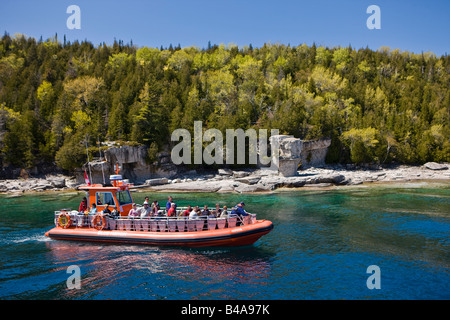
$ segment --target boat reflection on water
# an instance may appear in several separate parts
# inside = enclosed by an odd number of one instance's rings
[[[133,290],[133,299],[180,299],[185,294],[189,298],[196,292],[200,298],[221,299],[233,298],[228,296],[230,286],[239,286],[243,284],[253,286],[265,285],[266,279],[270,278],[274,253],[268,250],[252,246],[233,248],[195,248],[153,247],[134,245],[99,245],[87,243],[76,243],[61,241],[51,241],[46,243],[49,253],[49,259],[60,271],[65,273],[68,266],[73,265],[80,267],[81,273],[81,290],[75,290],[61,289],[61,298],[77,299],[124,299],[124,293]],[[206,284],[209,288],[208,292],[200,292],[200,287],[204,288]],[[66,273],[67,278],[71,275]]]

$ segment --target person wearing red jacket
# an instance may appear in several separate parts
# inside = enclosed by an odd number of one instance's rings
[[[82,212],[83,213],[88,210],[87,198],[85,197],[84,196],[79,206],[79,212]]]
[[[168,210],[167,215],[169,217],[175,217],[176,215],[176,204],[172,202],[171,205],[170,209]]]

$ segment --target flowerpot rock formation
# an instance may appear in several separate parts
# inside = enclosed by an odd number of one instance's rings
[[[331,139],[323,139],[315,141],[309,140],[303,140],[287,135],[275,135],[270,138],[270,143],[272,148],[276,147],[275,143],[278,143],[279,157],[272,155],[272,162],[277,166],[279,175],[287,177],[297,175],[298,167],[300,163],[304,166],[320,166],[325,164],[325,158],[329,147],[331,143]]]

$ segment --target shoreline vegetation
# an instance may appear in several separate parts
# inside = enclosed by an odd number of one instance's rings
[[[340,163],[423,164],[429,162],[450,162],[449,118],[450,93],[448,89],[450,76],[450,59],[449,55],[437,56],[429,51],[420,54],[383,47],[375,51],[368,48],[334,47],[300,44],[296,46],[268,43],[260,47],[208,44],[207,48],[171,46],[164,48],[139,47],[119,40],[110,46],[104,43],[97,46],[86,40],[70,42],[58,38],[36,39],[19,34],[11,36],[6,32],[0,39],[0,178],[14,178],[13,171],[18,168],[41,174],[50,166],[50,173],[60,169],[71,173],[86,162],[86,147],[91,159],[99,156],[106,141],[124,141],[131,145],[147,147],[146,163],[155,163],[157,153],[173,148],[171,134],[177,129],[185,129],[194,137],[196,120],[203,122],[202,130],[217,129],[225,136],[228,129],[278,129],[280,134],[311,141],[330,139],[326,163]]]
[[[147,180],[143,184],[134,185],[131,189],[135,191],[168,192],[248,193],[265,193],[277,190],[323,189],[324,190],[340,186],[373,185],[382,183],[433,182],[448,184],[450,180],[450,164],[446,163],[439,164],[432,162],[421,166],[409,166],[405,165],[380,167],[367,169],[350,165],[326,165],[319,167],[311,167],[299,170],[297,176],[287,177],[280,176],[269,169],[251,169],[235,171],[227,169],[220,169],[215,173],[199,174],[190,171],[176,179],[158,178]],[[38,178],[0,180],[0,194],[7,194],[11,196],[18,196],[29,193],[44,192],[76,191],[79,185],[74,177],[59,175],[48,175],[44,177]]]

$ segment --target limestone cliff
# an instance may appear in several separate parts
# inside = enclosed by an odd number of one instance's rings
[[[114,174],[116,163],[121,166],[120,174],[126,179],[133,183],[142,183],[149,179],[160,178],[174,178],[182,169],[172,163],[169,152],[159,152],[156,156],[156,161],[150,164],[147,159],[148,149],[146,146],[133,146],[127,145],[117,146],[113,144],[104,152],[104,158],[94,160],[89,163],[89,168],[86,163],[76,174],[77,180],[80,184],[84,182],[84,172],[87,171],[92,178],[92,183],[103,183],[110,184],[109,175]],[[278,173],[283,176],[296,176],[300,162],[303,166],[317,166],[324,165],[326,155],[330,141],[329,139],[314,141],[303,140],[286,135],[277,135],[270,138],[271,148],[274,148],[276,142],[279,146],[279,159],[276,157],[271,157],[274,164],[278,169]]]
[[[84,175],[85,169],[92,177],[92,183],[103,183],[110,184],[109,176],[115,173],[117,163],[121,166],[120,174],[126,179],[133,183],[143,183],[146,179],[164,177],[171,178],[177,174],[177,167],[171,163],[169,152],[159,152],[156,157],[158,160],[153,163],[147,163],[147,156],[148,150],[146,146],[134,146],[124,145],[122,146],[112,146],[104,152],[104,158],[91,161],[88,168],[87,163],[76,173],[77,181],[80,183],[84,182]]]

